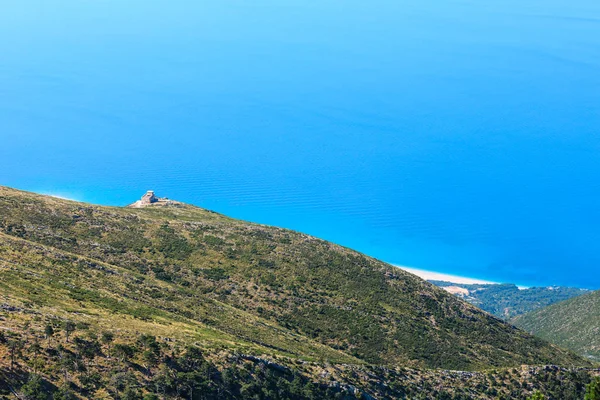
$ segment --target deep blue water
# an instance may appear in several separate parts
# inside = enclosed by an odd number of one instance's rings
[[[600,4],[595,0],[372,0],[218,0],[99,0],[3,1],[0,16],[0,184],[105,204],[123,205],[135,200],[147,189],[240,218],[304,231],[357,249],[389,262],[448,273],[529,285],[556,284],[600,288]]]

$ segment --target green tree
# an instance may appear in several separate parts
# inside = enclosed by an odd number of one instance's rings
[[[111,332],[106,331],[104,332],[103,332],[100,339],[103,344],[107,345],[111,344],[114,340],[114,334]]]
[[[53,400],[77,400],[77,398],[73,392],[67,384],[66,384],[62,386],[61,386],[58,391],[53,394]]]
[[[69,372],[73,372],[79,369],[78,361],[75,355],[61,345],[59,345],[57,349],[59,358],[57,364],[60,368],[64,376],[64,381],[65,383],[69,382]]]
[[[95,371],[90,373],[79,376],[79,380],[81,384],[85,389],[90,391],[94,389],[99,389],[102,385],[103,377],[99,372]]]
[[[49,340],[54,336],[55,332],[54,327],[53,328],[52,324],[47,324],[44,330],[45,336],[46,339]]]
[[[134,387],[130,386],[124,390],[122,397],[121,395],[121,399],[126,400],[142,400],[142,397],[138,390]]]
[[[290,385],[290,393],[295,396],[300,397],[303,395],[304,386],[304,382],[303,381],[299,375],[295,375]]]
[[[156,393],[162,394],[164,398],[166,393],[174,390],[176,385],[176,378],[174,372],[169,368],[167,364],[162,364],[159,366],[159,370],[155,377],[153,378],[152,383],[155,388]]]
[[[116,344],[113,349],[115,356],[122,362],[129,360],[130,358],[134,356],[135,352],[135,348],[132,346],[125,344]]]
[[[83,359],[92,360],[101,353],[101,349],[100,345],[97,341],[93,340],[88,341],[80,338],[76,338],[75,343],[78,355]]]
[[[205,378],[203,374],[199,371],[194,371],[190,372],[179,372],[177,375],[177,382],[181,387],[185,388],[190,400],[193,400],[196,393],[200,393],[206,391],[208,387],[208,383]]]
[[[142,353],[142,358],[145,364],[146,369],[148,369],[151,367],[155,366],[158,362],[158,358],[157,354],[149,350],[147,350]]]
[[[8,347],[11,364],[11,369],[14,369],[14,364],[16,363],[16,359],[20,356],[23,348],[23,343],[19,337],[14,337],[8,340]]]
[[[205,362],[202,352],[199,348],[191,346],[186,349],[186,351],[181,358],[180,356],[179,362],[184,371],[193,371],[198,370],[201,365]]]
[[[118,397],[125,399],[142,399],[137,390],[137,387],[140,387],[136,377],[133,373],[129,371],[129,372],[118,373],[112,376],[109,384],[113,391],[117,393],[122,393],[122,396]]]
[[[69,342],[69,338],[71,334],[75,331],[76,327],[75,323],[74,323],[71,321],[66,321],[64,325],[64,327],[66,342]]]
[[[44,388],[42,378],[36,374],[32,374],[26,384],[22,386],[21,391],[25,399],[30,400],[47,400],[48,396],[47,392]]]
[[[107,356],[111,355],[112,351],[111,350],[111,346],[114,340],[114,335],[112,332],[104,331],[106,332],[102,332],[100,339],[101,343],[107,346]]]
[[[143,350],[142,354],[142,358],[144,362],[147,369],[157,364],[159,360],[160,352],[161,354],[160,344],[156,340],[154,336],[142,334],[138,339],[138,344]]]
[[[33,366],[33,372],[35,373],[39,372],[37,370],[40,365],[41,365],[41,361],[38,357],[42,349],[41,346],[37,340],[36,338],[33,343],[30,345],[29,350],[33,354],[33,358],[32,362]]]
[[[545,400],[546,398],[541,392],[536,390],[529,398],[528,396],[528,400]]]
[[[595,377],[593,381],[589,384],[587,385],[586,389],[585,400],[600,400],[600,377]]]

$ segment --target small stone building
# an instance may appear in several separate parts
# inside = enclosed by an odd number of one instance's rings
[[[146,205],[158,202],[160,200],[155,196],[154,191],[149,191],[143,196],[142,197],[139,204]]]

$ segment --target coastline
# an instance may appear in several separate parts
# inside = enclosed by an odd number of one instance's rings
[[[423,279],[428,280],[436,280],[462,284],[499,284],[499,282],[496,282],[473,278],[456,275],[442,273],[399,265],[394,265],[397,267],[408,272],[418,276]]]

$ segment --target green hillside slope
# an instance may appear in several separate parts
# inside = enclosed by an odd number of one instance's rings
[[[521,327],[561,346],[572,350],[593,360],[600,361],[600,290],[585,295],[561,302],[516,318],[512,322]]]
[[[517,316],[590,292],[589,290],[565,287],[542,287],[520,288],[513,284],[463,284],[431,280],[430,282],[450,292],[476,306],[500,318],[508,320]]]
[[[407,363],[411,365],[460,369],[527,364],[568,363],[575,361],[570,355],[500,321],[410,274],[355,252],[309,236],[281,229],[245,223],[191,206],[149,207],[140,209],[99,207],[1,188],[0,193],[0,226],[2,250],[0,257],[15,268],[2,269],[4,291],[18,293],[27,283],[37,290],[21,291],[22,297],[41,305],[55,306],[58,301],[61,309],[73,308],[80,304],[152,321],[164,318],[197,325],[207,341],[213,340],[245,343],[271,348],[286,354],[332,360],[353,360],[382,364]]]

